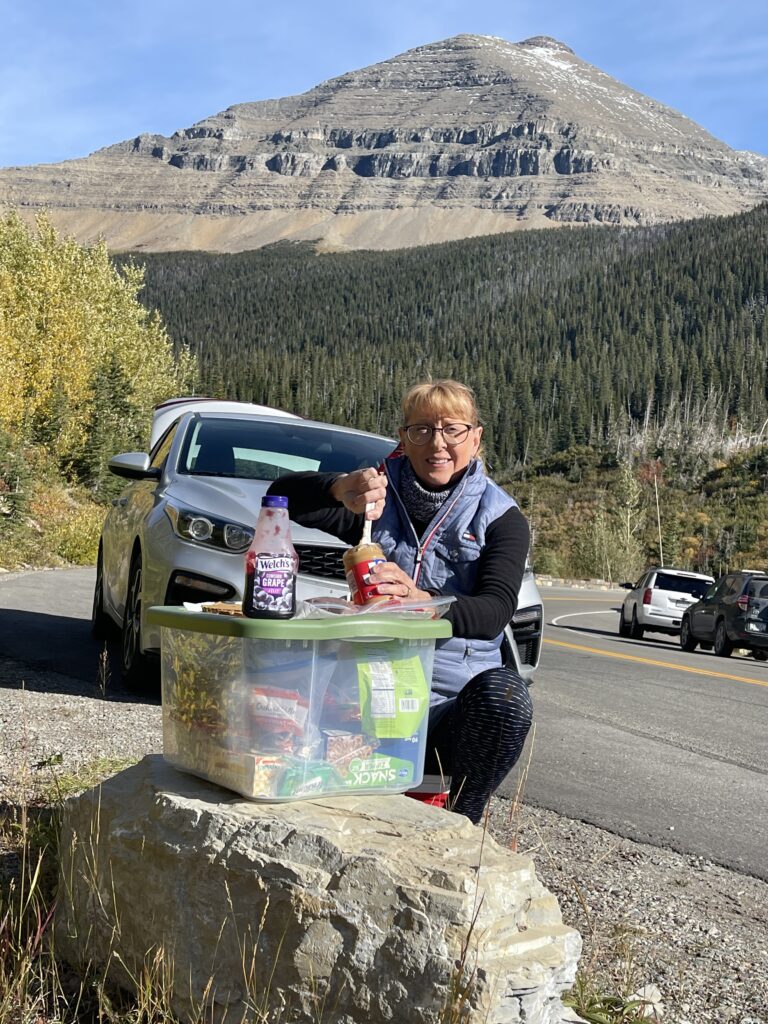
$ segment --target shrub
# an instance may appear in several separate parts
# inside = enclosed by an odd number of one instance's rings
[[[537,574],[559,577],[563,575],[562,568],[563,563],[561,555],[557,552],[546,548],[536,548],[534,554],[533,567]]]
[[[96,560],[101,529],[105,515],[104,507],[91,503],[78,505],[69,516],[58,522],[49,534],[49,542],[52,550],[65,561],[79,565],[94,565]]]
[[[22,453],[8,432],[0,430],[0,523],[4,533],[15,528],[22,520],[27,505],[31,478],[31,473]]]
[[[40,545],[51,565],[61,561],[84,565],[95,563],[100,533],[105,515],[104,507],[95,503],[78,491],[58,485],[38,487],[30,502],[30,512],[33,518],[30,525],[40,533]]]

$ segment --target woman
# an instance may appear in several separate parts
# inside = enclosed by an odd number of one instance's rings
[[[526,684],[512,669],[502,665],[502,633],[515,611],[529,544],[529,528],[515,501],[487,477],[479,456],[482,428],[471,389],[453,380],[436,380],[415,385],[403,397],[399,447],[380,469],[368,468],[345,475],[297,472],[272,483],[270,493],[287,495],[293,520],[331,533],[351,544],[359,543],[365,516],[373,520],[373,539],[381,545],[388,560],[375,566],[371,578],[380,594],[422,601],[438,593],[456,597],[446,614],[455,635],[436,645],[425,772],[451,776],[450,807],[478,823],[490,796],[517,761],[532,721],[532,708]]]

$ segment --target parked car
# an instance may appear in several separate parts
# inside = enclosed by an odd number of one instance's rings
[[[713,580],[712,576],[669,567],[650,567],[635,584],[626,583],[621,586],[630,591],[625,598],[620,611],[619,624],[619,635],[639,640],[648,631],[674,635],[679,634],[684,610],[703,595]]]
[[[346,472],[379,463],[395,446],[391,438],[303,418],[263,406],[198,399],[177,400],[159,406],[155,413],[149,453],[128,453],[114,456],[108,464],[112,472],[131,481],[108,512],[99,543],[92,618],[93,634],[102,638],[116,625],[120,631],[123,676],[128,684],[139,684],[154,673],[152,658],[160,646],[159,630],[146,622],[144,612],[149,606],[209,601],[241,601],[244,578],[244,555],[252,538],[260,502],[271,481],[289,471],[313,470]],[[298,598],[349,595],[341,558],[347,545],[331,535],[292,523],[292,538],[299,557]],[[519,596],[519,606],[505,637],[505,656],[529,682],[539,662],[543,614],[542,603],[532,571],[527,567]]]
[[[736,647],[749,650],[757,660],[768,660],[768,573],[756,570],[743,570],[724,575],[711,585],[701,599],[686,610],[681,626],[680,643],[683,650],[692,651],[699,645],[706,647],[713,646],[716,654],[727,658]]]

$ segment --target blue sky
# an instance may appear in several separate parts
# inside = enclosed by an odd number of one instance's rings
[[[768,2],[762,0],[533,0],[389,0],[370,6],[362,0],[120,0],[0,0],[0,167],[81,157],[103,146],[149,131],[168,135],[234,103],[301,93],[323,80],[387,58],[412,47],[464,32],[497,35],[514,42],[539,33],[554,36],[572,47],[578,55],[636,89],[681,111],[731,146],[768,155]]]

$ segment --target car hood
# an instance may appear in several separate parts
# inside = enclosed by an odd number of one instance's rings
[[[271,481],[195,476],[178,476],[172,481],[165,491],[166,498],[190,508],[243,525],[253,527],[258,517],[262,498],[266,493]],[[291,520],[291,534],[294,544],[317,544],[346,548],[347,544],[332,535],[318,530],[306,528]]]

